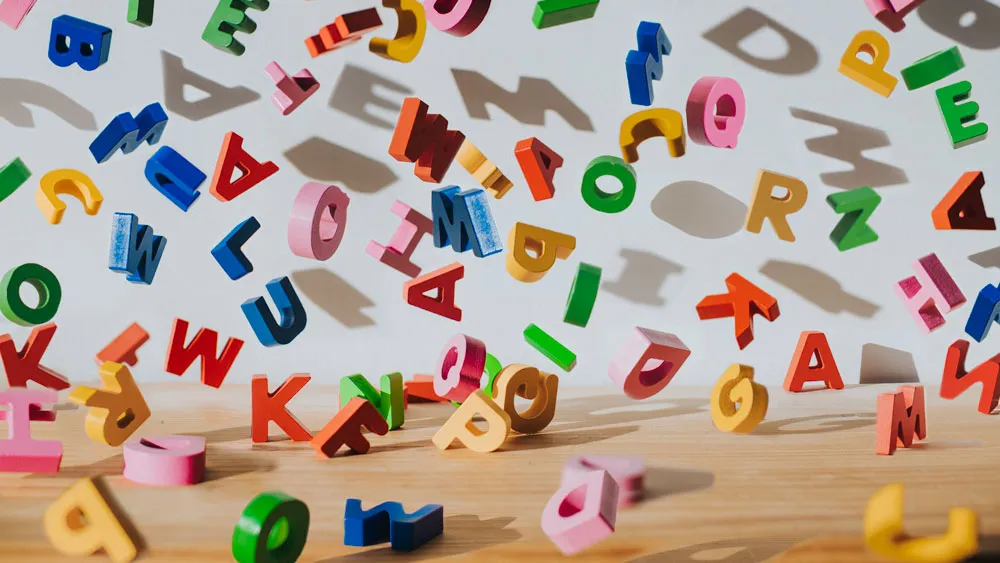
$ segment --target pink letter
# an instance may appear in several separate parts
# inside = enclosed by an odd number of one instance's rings
[[[275,62],[270,62],[265,69],[266,73],[278,89],[272,96],[272,101],[281,111],[282,115],[288,115],[296,109],[307,99],[317,91],[320,85],[314,77],[307,69],[303,69],[293,77],[289,77],[281,67]]]
[[[543,511],[542,522],[542,530],[564,554],[570,555],[610,536],[614,531],[617,513],[619,486],[607,471],[597,470],[589,472],[581,478],[565,483],[551,498]]]
[[[342,241],[346,227],[349,197],[337,187],[316,182],[310,182],[303,185],[295,199],[287,230],[289,246],[292,252],[299,256],[324,261],[333,256]]]
[[[925,0],[865,0],[867,6],[871,14],[875,17],[893,32],[899,32],[905,28],[904,18],[910,12],[916,9]]]
[[[433,232],[433,225],[432,221],[403,202],[396,200],[391,209],[392,213],[400,217],[402,221],[390,241],[387,247],[371,240],[366,248],[366,253],[387,265],[412,278],[420,274],[421,268],[409,260],[423,236]]]
[[[59,471],[62,454],[62,444],[58,441],[48,441],[31,439],[30,420],[55,421],[55,412],[39,408],[44,404],[55,404],[58,400],[57,391],[45,389],[10,388],[0,393],[0,405],[7,404],[9,409],[0,412],[0,420],[6,420],[8,428],[8,440],[0,440],[0,472],[55,473]]]
[[[484,19],[490,7],[491,0],[423,0],[426,13],[426,19],[437,29],[459,37],[467,36],[477,29]],[[442,12],[438,9],[443,8],[448,11]]]
[[[703,77],[696,82],[691,91],[687,103],[687,118],[689,125],[689,134],[692,141],[696,143],[721,148],[735,148],[746,117],[746,102],[743,90],[734,79],[719,77]]]
[[[932,253],[919,259],[914,265],[917,274],[897,283],[895,291],[925,333],[929,333],[945,323],[943,315],[960,306],[966,302],[966,298],[936,255]]]
[[[691,351],[675,335],[637,327],[614,355],[609,368],[609,377],[632,399],[643,399],[651,397],[666,387],[689,356]]]
[[[34,5],[37,0],[0,0],[0,22],[4,23],[16,31],[24,18]]]
[[[481,340],[461,334],[452,337],[446,344],[440,357],[434,381],[434,392],[439,396],[454,401],[463,402],[470,395],[480,389],[480,382],[485,368],[486,356],[486,345]]]
[[[204,437],[172,435],[144,438],[126,443],[123,449],[124,465],[123,476],[133,482],[154,486],[182,486],[200,483],[204,478],[206,441]]]
[[[608,471],[619,486],[619,494],[618,503],[619,507],[632,504],[641,499],[644,493],[644,481],[645,465],[643,457],[633,456],[602,456],[586,455],[572,458],[564,464],[562,475],[562,484],[565,485],[584,477],[589,473],[596,470]]]

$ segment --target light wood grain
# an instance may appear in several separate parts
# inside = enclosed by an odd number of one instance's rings
[[[424,561],[447,557],[451,560],[528,562],[562,558],[540,530],[540,514],[550,495],[558,488],[561,466],[571,456],[582,453],[642,455],[648,460],[648,499],[619,513],[616,534],[572,559],[576,561],[702,561],[749,562],[773,559],[795,546],[781,561],[866,561],[860,536],[862,516],[868,497],[882,485],[901,480],[906,486],[906,526],[912,534],[937,534],[944,529],[948,507],[958,504],[978,510],[984,534],[1000,534],[1000,446],[999,418],[976,413],[977,389],[952,402],[937,398],[937,389],[928,387],[928,440],[891,457],[874,454],[875,395],[895,388],[884,384],[792,395],[772,387],[772,402],[765,421],[750,435],[726,434],[713,428],[707,406],[708,388],[670,388],[648,401],[633,402],[611,388],[562,388],[555,422],[540,435],[515,437],[500,451],[484,455],[457,448],[442,453],[431,445],[430,436],[454,408],[446,404],[410,405],[404,429],[373,437],[371,453],[320,461],[307,445],[282,441],[253,445],[249,441],[250,386],[229,384],[218,390],[181,382],[173,384],[146,384],[143,389],[154,415],[141,429],[141,434],[203,434],[208,440],[208,480],[200,485],[174,489],[147,488],[122,479],[120,451],[88,440],[83,431],[84,410],[60,410],[56,423],[33,423],[35,437],[64,441],[63,471],[57,475],[0,474],[0,561],[61,561],[44,536],[40,521],[45,507],[77,478],[102,474],[150,547],[145,561],[231,561],[229,546],[233,526],[246,503],[259,491],[278,489],[306,501],[312,514],[309,541],[301,561],[365,560]],[[387,547],[361,549],[342,546],[344,501],[357,496],[368,504],[396,499],[412,510],[427,502],[445,505],[445,534],[411,555],[392,554]],[[291,405],[296,416],[314,432],[337,410],[336,389],[312,382]]]

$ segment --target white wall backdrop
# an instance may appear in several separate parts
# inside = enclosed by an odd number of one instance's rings
[[[856,32],[873,28],[890,36],[892,74],[919,58],[958,43],[968,66],[941,85],[969,79],[984,122],[998,125],[1000,5],[984,0],[930,0],[894,35],[870,16],[862,1],[605,0],[592,20],[544,30],[531,26],[532,0],[495,1],[481,29],[461,40],[429,28],[423,51],[411,65],[382,60],[360,44],[310,60],[302,41],[340,14],[372,6],[365,0],[275,0],[266,12],[249,11],[259,30],[237,36],[248,48],[241,58],[219,51],[199,39],[215,2],[183,0],[157,2],[154,26],[143,29],[126,23],[126,1],[40,0],[17,32],[0,26],[0,162],[19,155],[33,171],[32,179],[0,204],[0,271],[32,260],[52,269],[64,287],[57,332],[43,363],[78,382],[97,378],[93,355],[134,320],[152,333],[135,371],[138,380],[177,380],[161,369],[174,317],[210,328],[248,341],[226,380],[239,383],[263,372],[280,381],[293,372],[309,372],[321,383],[359,372],[374,380],[383,372],[430,373],[446,338],[459,331],[483,339],[502,363],[521,362],[562,373],[525,343],[520,331],[535,322],[579,354],[579,366],[561,379],[564,384],[606,384],[609,359],[631,328],[637,325],[678,334],[693,352],[674,383],[711,384],[733,361],[753,365],[763,383],[781,385],[801,330],[825,330],[846,383],[913,379],[937,383],[948,344],[961,336],[972,302],[982,285],[997,281],[1000,251],[997,232],[934,231],[929,212],[964,171],[984,170],[986,209],[998,215],[995,138],[953,151],[930,87],[909,93],[903,84],[886,100],[837,73],[838,60]],[[576,235],[578,249],[535,284],[518,283],[506,273],[503,254],[484,259],[421,243],[414,259],[426,272],[458,260],[467,267],[457,295],[465,316],[460,325],[409,306],[401,298],[402,275],[364,254],[368,240],[387,241],[399,222],[389,207],[398,198],[429,215],[431,186],[413,177],[412,166],[394,161],[386,152],[399,106],[405,95],[417,95],[461,130],[516,183],[511,194],[490,204],[503,237],[517,220]],[[673,44],[662,81],[655,83],[655,106],[683,110],[692,83],[704,75],[728,76],[740,82],[748,99],[748,117],[736,151],[689,144],[687,155],[673,160],[659,138],[641,146],[636,200],[626,212],[610,216],[590,210],[579,195],[583,168],[596,155],[617,155],[620,122],[639,107],[629,104],[623,62],[640,20],[661,21]],[[222,204],[206,193],[184,214],[146,182],[142,167],[157,148],[147,146],[96,165],[87,146],[114,114],[138,111],[153,101],[161,101],[171,117],[160,145],[171,146],[211,176],[224,133],[238,132],[252,156],[279,164],[280,172],[232,202]],[[291,255],[284,235],[293,198],[306,181],[336,183],[352,197],[346,236],[334,258],[322,263]],[[893,283],[912,274],[911,263],[926,253],[937,252],[970,301],[932,335],[923,335],[893,292]],[[724,292],[724,277],[736,271],[778,298],[782,314],[774,324],[757,317],[755,341],[739,352],[730,320],[699,321],[694,306],[705,295]],[[240,309],[243,300],[264,294],[266,281],[288,274],[308,311],[308,327],[292,344],[275,349],[259,345]],[[117,210],[133,213],[170,240],[152,286],[133,285],[106,267],[112,217]],[[809,185],[809,201],[790,219],[797,242],[779,241],[768,224],[759,236],[741,228],[759,167],[798,177]],[[46,57],[51,19],[65,13],[114,28],[109,62],[94,72],[55,67]],[[73,199],[61,225],[48,225],[33,201],[42,174],[57,168],[75,168],[92,177],[106,199],[98,216],[87,216]],[[881,240],[842,254],[827,237],[839,219],[823,200],[830,193],[869,184],[884,198],[871,221]],[[535,135],[564,156],[553,201],[533,202],[512,152],[516,141]],[[269,100],[273,89],[263,69],[273,59],[291,73],[306,66],[322,83],[319,92],[292,115],[283,118]],[[604,281],[592,320],[585,330],[562,322],[564,303],[579,260],[603,267]],[[208,252],[233,226],[253,214],[263,226],[244,248],[255,271],[231,282]],[[996,354],[998,334],[972,347],[970,363]],[[445,183],[476,187],[470,175],[455,163]],[[792,35],[791,48],[772,25],[740,39],[767,17]],[[391,10],[378,7],[386,25],[375,34],[392,37],[397,23]],[[2,320],[20,346],[31,330]],[[197,366],[183,378],[197,380]]]

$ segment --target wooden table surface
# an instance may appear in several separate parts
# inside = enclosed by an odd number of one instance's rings
[[[1000,418],[977,413],[978,385],[955,401],[944,401],[928,386],[928,440],[916,447],[886,457],[874,454],[875,396],[895,386],[877,385],[791,394],[772,386],[770,411],[752,435],[729,435],[713,428],[708,408],[709,388],[671,387],[652,399],[635,403],[611,388],[561,388],[555,422],[540,435],[512,437],[500,451],[482,455],[460,447],[441,452],[429,440],[454,407],[446,404],[410,404],[403,429],[373,437],[370,453],[317,460],[308,444],[282,440],[261,444],[250,444],[250,386],[228,384],[218,390],[191,383],[145,384],[142,389],[154,414],[138,434],[195,434],[207,438],[207,480],[197,486],[163,489],[142,486],[123,479],[120,451],[88,440],[83,429],[84,410],[62,405],[55,423],[33,422],[34,437],[64,441],[62,472],[51,475],[0,474],[0,561],[64,561],[49,545],[42,528],[42,514],[49,503],[78,478],[102,475],[148,545],[143,561],[229,561],[232,529],[246,503],[258,492],[279,489],[304,501],[312,514],[307,546],[300,561],[427,561],[445,558],[462,561],[542,561],[562,558],[540,529],[540,515],[547,500],[558,488],[562,463],[578,453],[641,455],[647,459],[647,498],[640,505],[619,511],[615,535],[572,558],[577,561],[687,562],[692,561],[878,561],[863,552],[862,517],[869,496],[883,485],[896,481],[906,484],[906,527],[913,534],[941,534],[950,506],[966,506],[978,511],[984,536],[1000,535]],[[401,501],[409,511],[432,502],[445,506],[445,534],[412,554],[396,554],[386,547],[356,548],[343,546],[343,511],[346,497],[361,497],[365,507],[387,500]],[[312,431],[320,429],[337,409],[336,389],[313,381],[291,404],[291,411]]]

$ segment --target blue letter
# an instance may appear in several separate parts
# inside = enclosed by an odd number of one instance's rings
[[[77,62],[84,71],[93,71],[103,64],[108,60],[112,33],[112,29],[67,15],[63,15],[53,19],[51,29],[48,55],[50,60],[59,67],[68,67]]]

